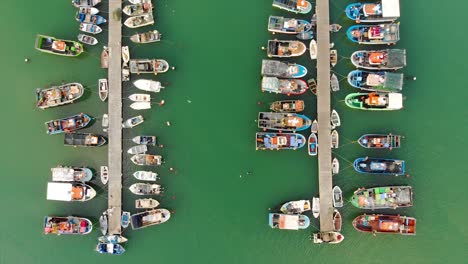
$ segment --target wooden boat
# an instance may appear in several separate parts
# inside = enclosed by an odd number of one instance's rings
[[[150,171],[137,171],[133,173],[133,175],[136,179],[144,181],[157,181],[159,178],[157,173]],[[142,146],[147,146],[145,145],[139,145]]]
[[[332,73],[330,83],[332,92],[336,92],[340,90],[339,83],[337,76],[334,74],[336,73]]]
[[[140,209],[151,209],[156,207],[159,206],[160,203],[156,200],[151,198],[146,198],[144,199],[136,199],[135,202],[135,208]]]
[[[285,214],[274,213],[270,213],[269,216],[269,224],[271,228],[275,229],[290,230],[294,230],[305,229],[309,227],[310,223],[310,219],[305,215],[300,215],[302,214],[297,215]]]
[[[262,60],[262,64],[261,75],[264,76],[284,78],[299,78],[303,77],[308,73],[307,68],[301,65],[295,63],[291,63],[275,60]]]
[[[315,96],[317,93],[317,83],[315,79],[313,78],[311,80],[310,78],[307,82],[310,90]]]
[[[96,196],[96,192],[93,188],[86,184],[79,182],[73,182],[69,183],[63,182],[49,182],[47,188],[47,200],[64,201],[70,202],[77,201],[83,202],[88,201],[92,199]]]
[[[298,95],[302,94],[306,92],[308,87],[307,83],[303,80],[299,79],[280,79],[276,77],[262,77],[262,86],[261,88],[262,92],[266,92],[279,94],[294,95]]]
[[[295,133],[274,133],[256,132],[256,150],[278,150],[291,149],[295,150],[301,148],[305,145],[306,141],[305,137],[303,135]]]
[[[148,14],[152,13],[153,7],[152,3],[150,2],[146,2],[148,3],[137,4],[124,6],[124,7],[122,10],[122,12],[129,16],[136,16]]]
[[[357,23],[364,22],[368,22],[372,23],[379,22],[392,22],[396,20],[400,17],[400,11],[399,0],[381,0],[376,3],[363,3],[359,2],[350,4],[346,7],[345,12],[348,18],[357,22]]]
[[[64,145],[66,146],[70,146],[91,147],[97,147],[102,146],[107,142],[105,138],[102,136],[97,134],[85,133],[66,133],[64,139]]]
[[[143,183],[135,183],[129,187],[129,190],[133,193],[137,195],[158,195],[162,193],[164,189],[160,186],[162,185],[155,184]]]
[[[287,18],[279,16],[270,16],[268,22],[268,31],[275,33],[292,34],[297,34],[303,32],[309,31],[312,27],[311,23],[308,21],[299,19],[291,18]]]
[[[342,218],[341,213],[337,210],[335,208],[333,215],[333,219],[334,231],[336,232],[340,232],[342,228]]]
[[[317,46],[317,42],[313,39],[312,39],[309,45],[309,48],[310,58],[313,60],[317,59],[317,52],[318,54]]]
[[[339,135],[337,131],[338,130],[333,130],[331,133],[331,148],[338,148],[339,146]]]
[[[131,101],[136,102],[150,102],[151,100],[151,95],[149,94],[133,94],[128,97]]]
[[[146,166],[158,166],[162,164],[162,156],[158,155],[142,154],[137,154],[133,156],[132,155],[131,160],[132,162],[137,165]]]
[[[100,230],[103,235],[106,235],[108,232],[108,220],[107,216],[108,214],[108,210],[105,210],[101,216],[100,215],[99,222],[100,226]]]
[[[161,40],[161,34],[156,30],[152,30],[147,32],[141,33],[137,33],[131,36],[130,39],[132,42],[137,43],[143,44],[157,42]]]
[[[365,157],[363,158],[357,158],[354,162],[354,168],[357,172],[369,174],[376,174],[391,175],[400,176],[405,174],[405,160],[388,159],[376,158],[371,158]]]
[[[157,140],[156,136],[153,136],[144,135],[140,136],[137,136],[132,139],[133,142],[137,144],[147,145],[154,146],[156,145],[157,141]]]
[[[302,40],[312,40],[314,37],[314,33],[311,29],[310,31],[302,32],[297,34],[296,37],[297,39]]]
[[[80,31],[92,34],[98,34],[102,32],[102,28],[97,25],[92,24],[88,23],[81,23],[79,27],[79,29]]]
[[[311,128],[311,132],[317,134],[318,132],[318,121],[315,119],[312,123]]]
[[[149,102],[135,102],[131,104],[130,107],[131,108],[135,110],[144,110],[151,109],[151,103]]]
[[[338,24],[331,24],[330,27],[330,32],[336,33],[337,32],[342,28],[342,26]]]
[[[95,6],[101,2],[101,0],[72,0],[72,4],[76,7],[91,7]]]
[[[107,129],[109,125],[109,119],[108,114],[103,114],[102,121],[102,123],[103,131],[107,131]]]
[[[336,244],[340,243],[344,240],[344,236],[341,233],[333,231],[331,232],[326,232],[314,233],[313,236],[313,242],[316,244],[320,244],[324,243],[331,244]]]
[[[102,52],[101,53],[101,68],[107,69],[109,66],[109,59],[108,48],[106,47],[104,47]]]
[[[332,129],[333,129],[340,126],[341,125],[341,121],[339,116],[336,110],[334,108],[331,113],[331,121]]]
[[[152,0],[127,0],[132,4],[140,4],[151,3]]]
[[[86,23],[98,25],[108,22],[107,21],[104,17],[98,15],[94,15],[77,12],[75,16],[76,21],[82,23]]]
[[[333,67],[337,64],[338,60],[338,54],[336,49],[332,49],[331,51],[330,49],[330,62],[332,67]]]
[[[372,92],[370,93],[354,93],[348,94],[345,98],[345,103],[348,107],[356,109],[377,111],[381,111],[398,110],[403,108],[403,98],[402,94],[398,93],[386,93]]]
[[[387,49],[385,50],[359,50],[352,53],[351,58],[351,63],[358,68],[362,68],[370,70],[393,70],[400,69],[406,66],[406,50],[402,49]]]
[[[130,224],[131,213],[129,212],[124,211],[122,212],[121,221],[121,225],[123,229],[127,228]]]
[[[56,134],[73,132],[77,130],[85,128],[89,124],[92,119],[90,116],[84,113],[80,113],[82,114],[75,115],[68,117],[49,121],[45,122],[47,134],[51,135]]]
[[[273,0],[273,7],[275,7],[281,9],[298,14],[305,14],[309,13],[312,9],[312,5],[310,2],[303,0]]]
[[[113,244],[124,243],[128,241],[128,239],[120,235],[105,235],[107,236],[102,236],[98,238],[98,241],[101,243],[111,243]]]
[[[106,100],[108,96],[108,91],[109,91],[108,87],[108,83],[107,79],[99,79],[98,82],[99,96],[101,100],[102,101],[106,101]]]
[[[353,70],[348,74],[347,78],[348,82],[351,86],[362,90],[382,92],[401,92],[403,85],[403,80],[404,78],[402,73],[384,72],[375,72],[359,70]]]
[[[123,128],[132,128],[143,123],[144,121],[144,119],[142,115],[138,115],[138,116],[133,117],[126,120],[122,125]]]
[[[356,190],[351,198],[351,202],[355,207],[363,209],[369,209],[373,210],[378,209],[395,209],[401,207],[409,207],[413,205],[413,191],[411,186],[387,186],[383,187],[375,187],[367,189],[363,188]]]
[[[152,13],[150,13],[148,14],[130,17],[125,20],[124,25],[128,27],[129,28],[137,28],[149,25],[153,25],[154,23],[154,19]]]
[[[137,88],[144,91],[155,92],[155,93],[160,92],[161,89],[164,88],[159,81],[148,80],[144,79],[141,79],[137,80],[133,83],[135,86]]]
[[[280,211],[285,214],[301,214],[304,212],[313,210],[312,209],[310,200],[299,200],[297,201],[291,201],[286,203],[281,206]]]
[[[416,235],[416,219],[412,217],[409,217],[397,215],[392,215],[376,214],[368,215],[364,214],[357,217],[353,220],[353,226],[357,231],[375,234],[378,233],[392,234],[409,235]]]
[[[84,235],[88,234],[92,231],[93,227],[92,223],[89,219],[85,218],[72,216],[65,217],[49,216],[44,217],[44,234],[49,235],[47,234],[66,235]]]
[[[365,134],[358,139],[358,143],[363,147],[368,148],[387,149],[400,148],[401,137],[400,135],[384,134]]]
[[[304,102],[303,100],[284,100],[280,101],[276,101],[271,103],[270,106],[270,110],[274,111],[275,112],[299,112],[303,111],[305,107]]]
[[[305,44],[299,41],[293,40],[269,40],[268,43],[267,53],[268,57],[295,57],[300,56],[305,53],[306,49],[306,48]]]
[[[109,179],[108,170],[108,166],[101,166],[100,169],[100,179],[103,184],[106,185]]]
[[[303,115],[295,113],[284,113],[264,112],[260,112],[258,116],[258,127],[265,130],[270,129],[270,130],[289,131],[295,132],[296,131],[301,131],[307,129],[311,126],[312,121],[307,117]]]
[[[131,225],[133,230],[136,230],[155,225],[161,224],[166,222],[170,219],[171,213],[166,209],[153,209],[151,210],[135,214],[131,216]]]
[[[350,40],[356,43],[363,44],[383,45],[384,44],[394,44],[399,41],[400,37],[399,32],[399,23],[386,23],[388,24],[372,25],[354,25],[350,27],[347,31],[347,35]]]
[[[128,149],[127,153],[130,154],[134,154],[132,155],[146,153],[147,149],[148,150],[146,145],[136,145],[138,146],[134,146],[129,149]]]
[[[343,207],[343,202],[342,191],[340,187],[338,186],[334,186],[333,191],[332,189],[333,197],[332,195],[333,206],[337,208],[342,207]]]
[[[311,156],[316,156],[318,153],[318,148],[317,137],[315,133],[311,133],[308,139],[308,154]]]
[[[316,197],[313,197],[312,202],[312,210],[313,216],[314,218],[318,218],[320,213],[320,198]]]
[[[97,8],[89,6],[82,6],[78,8],[78,12],[84,14],[86,14],[95,15],[99,13],[99,10]]]
[[[332,164],[332,174],[335,175],[339,173],[340,163],[339,165],[339,160],[335,157],[334,159],[333,157]]]
[[[127,46],[122,46],[122,52],[121,50],[122,54],[122,59],[125,64],[129,62],[130,58],[130,56],[129,47]]]
[[[52,176],[52,181],[57,182],[86,182],[91,181],[93,174],[93,173],[89,168],[83,167],[78,167],[56,166],[58,167],[51,168]]]
[[[64,56],[69,57],[75,57],[80,55],[84,50],[83,45],[77,41],[65,40],[57,39],[53,37],[38,34],[36,38],[35,47],[39,51],[56,55]]]
[[[129,66],[130,70],[130,72],[135,74],[148,73],[152,73],[156,75],[159,73],[163,73],[168,71],[169,67],[169,65],[167,61],[160,59],[139,59],[135,60],[130,60]]]
[[[99,243],[96,247],[96,249],[95,249],[98,253],[105,254],[116,255],[120,255],[124,253],[125,251],[124,247],[119,244],[109,243]]]
[[[83,34],[78,34],[77,38],[78,38],[79,41],[85,44],[92,45],[96,45],[98,42],[99,41],[95,38],[94,37]]]

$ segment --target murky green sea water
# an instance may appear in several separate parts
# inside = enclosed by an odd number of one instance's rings
[[[418,0],[401,0],[401,40],[396,47],[407,48],[408,66],[402,71],[416,77],[418,81],[405,83],[405,110],[388,113],[374,113],[349,110],[342,101],[346,94],[354,91],[343,80],[341,92],[333,95],[333,107],[339,111],[342,121],[341,134],[342,147],[334,152],[344,168],[334,181],[344,190],[347,200],[357,187],[390,184],[411,184],[415,190],[415,206],[397,213],[416,217],[418,221],[417,236],[409,237],[379,235],[375,237],[356,232],[351,225],[351,220],[362,212],[347,203],[343,209],[345,242],[335,246],[313,245],[308,237],[319,225],[315,219],[308,230],[295,232],[272,230],[267,224],[268,210],[288,200],[317,196],[317,160],[308,156],[305,150],[277,152],[256,152],[254,146],[255,121],[258,111],[267,110],[267,102],[284,97],[260,93],[260,66],[265,54],[260,48],[273,36],[265,30],[269,14],[293,15],[271,8],[271,0],[253,1],[214,1],[156,0],[156,28],[163,33],[163,42],[143,46],[131,45],[132,58],[165,58],[178,69],[156,77],[169,86],[153,100],[166,100],[166,105],[144,113],[147,122],[133,130],[124,132],[124,147],[131,147],[130,138],[140,133],[156,134],[165,148],[151,151],[165,156],[166,164],[157,170],[167,191],[160,199],[162,207],[175,211],[169,223],[143,230],[124,232],[130,241],[126,246],[127,252],[121,257],[103,256],[93,251],[99,231],[80,237],[42,235],[43,215],[79,215],[96,219],[106,207],[107,191],[96,178],[91,184],[99,191],[98,197],[87,203],[67,203],[46,201],[46,185],[50,178],[50,168],[56,165],[85,165],[97,169],[107,161],[107,148],[89,149],[63,147],[63,135],[47,136],[43,122],[85,111],[99,120],[85,131],[101,133],[100,118],[108,109],[97,97],[97,79],[105,77],[107,72],[99,68],[99,53],[107,38],[107,30],[98,36],[100,43],[78,58],[72,59],[40,53],[33,48],[36,33],[42,33],[66,39],[75,39],[78,31],[74,16],[75,11],[69,0],[23,1],[2,2],[0,65],[3,93],[0,107],[4,120],[0,134],[2,140],[1,171],[3,180],[0,203],[3,210],[0,228],[0,263],[284,263],[465,263],[467,256],[467,225],[465,152],[468,123],[465,53],[468,38],[463,29],[465,12],[468,2],[457,0],[451,4]],[[35,88],[76,80],[87,86],[84,98],[75,104],[43,111],[35,108],[34,93]],[[405,159],[411,178],[377,177],[357,174],[350,163],[359,156],[391,157]],[[346,39],[345,30],[351,23],[342,12],[348,1],[331,1],[331,20],[345,27],[332,36],[341,58],[334,71],[344,77],[353,67],[347,57],[359,47]],[[405,138],[401,149],[390,151],[366,151],[354,142],[362,133],[389,132],[404,134]],[[127,189],[135,181],[131,175],[136,168],[124,153],[124,208],[133,211],[134,196]],[[316,98],[305,93],[307,115],[316,118]],[[304,56],[295,61],[308,66],[311,78],[316,64]],[[125,100],[124,117],[136,115]],[[124,83],[124,97],[138,90]],[[137,30],[124,29],[123,35],[128,36]],[[177,173],[169,173],[169,167],[174,167]],[[131,44],[126,36],[122,43]],[[23,63],[27,56],[31,63]]]

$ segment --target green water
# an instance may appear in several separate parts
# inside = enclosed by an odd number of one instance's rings
[[[3,96],[1,108],[5,121],[0,134],[2,139],[2,170],[3,182],[0,203],[2,209],[0,263],[125,263],[143,261],[158,263],[384,263],[391,261],[402,263],[466,263],[467,247],[466,173],[464,169],[467,123],[465,71],[467,37],[462,27],[468,2],[459,0],[450,5],[441,5],[422,0],[402,1],[401,40],[397,46],[408,49],[408,65],[403,72],[417,77],[417,81],[405,83],[405,110],[388,113],[374,113],[350,110],[343,103],[344,96],[354,90],[341,81],[342,91],[333,95],[333,106],[341,114],[342,124],[340,130],[342,146],[333,153],[340,159],[343,170],[334,180],[334,184],[341,186],[347,199],[357,187],[390,184],[411,184],[415,190],[415,206],[397,212],[418,218],[417,237],[408,237],[379,235],[375,237],[357,232],[351,227],[351,220],[362,212],[348,203],[342,209],[344,242],[335,246],[313,245],[308,237],[319,224],[314,218],[311,229],[299,232],[271,230],[267,224],[268,209],[288,200],[307,198],[317,195],[317,160],[306,155],[306,150],[278,152],[256,152],[254,146],[255,121],[258,111],[267,109],[266,102],[284,97],[260,93],[260,64],[265,55],[260,49],[271,36],[265,29],[269,14],[293,15],[271,8],[271,1],[203,1],[161,0],[156,3],[156,28],[163,33],[163,42],[144,46],[131,45],[132,58],[165,58],[178,69],[156,78],[170,85],[153,100],[165,100],[167,105],[142,113],[147,121],[142,125],[124,133],[124,149],[131,147],[130,138],[140,133],[156,134],[165,148],[150,151],[164,155],[167,164],[157,170],[167,191],[160,199],[162,207],[175,211],[170,221],[163,225],[123,234],[131,241],[125,245],[127,252],[121,257],[103,256],[93,251],[99,231],[80,237],[43,236],[41,227],[43,215],[80,215],[95,220],[106,207],[107,190],[95,179],[92,183],[100,195],[88,203],[65,203],[45,200],[46,185],[50,178],[50,168],[59,164],[89,166],[96,169],[107,161],[107,148],[77,149],[64,147],[62,135],[50,136],[45,134],[44,121],[81,112],[100,118],[107,110],[107,104],[100,102],[97,95],[97,79],[106,76],[106,71],[99,68],[101,45],[106,42],[106,31],[98,36],[100,43],[75,60],[41,53],[33,49],[35,34],[40,33],[73,40],[78,33],[71,1],[16,1],[13,7],[4,3],[0,26],[3,38],[0,50]],[[79,81],[87,87],[85,97],[75,104],[43,111],[35,108],[34,89],[63,81]],[[359,175],[352,170],[351,163],[356,157],[365,156],[405,158],[411,179]],[[331,2],[331,20],[344,26],[340,32],[332,35],[341,59],[334,71],[344,77],[352,68],[348,56],[359,47],[346,39],[345,30],[351,23],[342,12],[348,1],[340,0]],[[405,138],[402,149],[390,151],[368,151],[353,143],[362,133],[389,132],[404,134]],[[135,181],[131,175],[135,169],[124,152],[124,209],[132,211],[135,197],[126,189]],[[307,115],[316,118],[316,99],[310,94],[305,94]],[[312,78],[315,65],[305,56],[295,61],[308,66]],[[138,91],[125,82],[124,97]],[[101,132],[100,119],[86,131]],[[125,101],[125,118],[138,113],[128,110],[129,102]],[[123,35],[129,36],[134,30],[124,29]],[[178,173],[170,173],[168,167],[174,167]],[[30,63],[24,63],[24,57],[30,58]]]

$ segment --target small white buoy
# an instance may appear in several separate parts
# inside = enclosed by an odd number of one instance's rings
[[[176,70],[176,66],[175,68],[173,65],[172,70]]]
[[[416,79],[416,77],[413,77],[414,82]]]
[[[166,123],[167,126],[171,126],[171,124],[168,120]]]
[[[263,46],[260,48],[263,50],[267,49]]]
[[[28,60],[30,59],[26,58],[23,60],[27,63],[30,61]]]
[[[187,100],[188,103],[192,103],[192,101],[191,100]]]
[[[163,106],[165,104],[165,100],[161,100],[159,103],[160,106]]]

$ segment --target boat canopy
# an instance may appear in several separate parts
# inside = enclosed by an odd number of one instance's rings
[[[403,99],[402,94],[398,93],[389,93],[388,96],[388,108],[391,109],[399,109],[403,108]]]
[[[381,1],[382,5],[382,17],[400,17],[400,5],[399,0],[383,0]]]
[[[262,60],[262,65],[261,74],[265,76],[277,76],[288,72],[289,67],[287,63],[281,61],[271,60]]]
[[[280,215],[279,220],[279,225],[280,229],[297,230],[299,229],[299,224],[298,226],[299,220],[299,215]]]
[[[262,90],[272,92],[277,92],[280,86],[279,79],[275,77],[263,77],[262,82]]]
[[[74,186],[70,183],[66,183],[50,182],[48,183],[47,192],[47,200],[66,201],[71,201],[72,199],[72,186]]]
[[[52,168],[52,180],[55,181],[73,181],[74,179],[74,172],[75,170],[71,168],[62,168],[56,167],[58,168]]]
[[[406,66],[406,50],[402,49],[389,49],[387,52],[387,64],[386,66],[391,68],[395,67]]]

